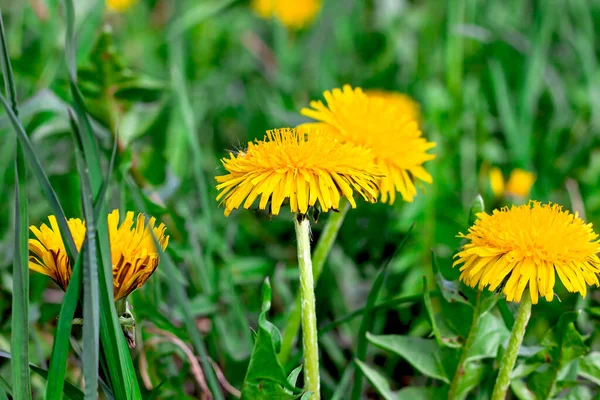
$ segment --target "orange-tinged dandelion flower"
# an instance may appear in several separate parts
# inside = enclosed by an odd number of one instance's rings
[[[167,247],[169,236],[164,234],[166,229],[164,223],[155,228],[156,219],[151,217],[146,227],[144,214],[139,214],[134,228],[134,212],[127,212],[125,219],[119,227],[119,210],[114,210],[108,217],[108,224],[112,261],[114,292],[115,301],[123,298],[144,284],[158,266],[159,258],[152,236],[149,229],[153,230],[163,250]],[[55,216],[48,216],[50,227],[43,223],[39,229],[34,226],[29,227],[36,239],[29,239],[29,268],[49,277],[57,283],[66,292],[72,273],[72,266],[66,251]],[[80,250],[85,237],[86,227],[82,220],[75,218],[67,221],[76,246]]]
[[[312,23],[321,8],[321,0],[252,0],[251,4],[256,13],[261,17],[267,19],[274,16],[283,24],[289,28],[296,29],[300,29]]]
[[[327,105],[319,101],[312,101],[309,108],[302,109],[302,114],[314,119],[326,126],[343,142],[357,144],[371,149],[382,174],[378,182],[382,202],[392,204],[395,200],[398,191],[404,200],[410,202],[417,193],[415,183],[419,181],[431,183],[433,178],[423,167],[423,163],[436,157],[426,152],[436,145],[424,138],[413,115],[397,103],[378,96],[369,96],[360,89],[346,85],[342,88],[323,92]]]
[[[270,214],[278,215],[284,200],[289,200],[291,211],[305,214],[309,208],[318,202],[322,210],[338,209],[341,197],[346,197],[352,206],[356,207],[354,192],[358,192],[365,200],[375,202],[377,195],[376,176],[378,172],[371,151],[362,147],[343,143],[319,130],[299,128],[285,128],[268,131],[264,139],[248,143],[248,148],[221,160],[228,174],[216,177],[219,194],[216,199],[225,205],[225,215],[242,206],[248,210],[260,195],[259,208],[265,210],[270,203]]]
[[[554,297],[555,272],[569,292],[578,292],[585,297],[587,289],[586,285],[599,284],[597,275],[600,271],[600,260],[597,255],[600,250],[600,243],[591,223],[587,224],[575,214],[562,210],[561,206],[554,204],[547,204],[531,201],[529,204],[496,210],[490,215],[484,212],[478,214],[479,218],[469,230],[468,235],[460,235],[469,241],[457,255],[453,266],[462,264],[460,278],[465,284],[482,290],[486,287],[493,291],[501,287],[507,301],[520,302],[524,291],[528,286],[533,304],[537,303],[539,296],[545,297],[548,302]]]

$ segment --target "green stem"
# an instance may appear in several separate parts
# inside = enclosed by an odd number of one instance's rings
[[[301,309],[302,319],[302,328],[304,359],[305,390],[312,392],[310,400],[320,400],[319,366],[316,317],[313,272],[310,247],[310,224],[305,215],[297,214],[294,219],[297,240],[299,272],[300,274],[300,290],[302,305]]]
[[[321,235],[314,253],[313,262],[313,273],[315,282],[317,282],[323,270],[324,264],[337,237],[338,233],[347,213],[351,206],[347,201],[340,207],[340,211],[336,213],[330,213],[329,217]],[[279,360],[283,365],[288,361],[293,347],[294,341],[301,323],[301,302],[300,293],[297,293],[296,299],[283,330],[283,335],[281,349],[279,356]]]
[[[466,340],[462,350],[460,359],[453,379],[450,388],[448,395],[448,400],[453,400],[457,398],[458,389],[460,384],[460,381],[465,372],[466,361],[470,348],[475,340],[478,323],[479,321],[481,297],[481,292],[478,292],[471,326]]]
[[[528,291],[526,291],[521,302],[511,334],[506,352],[500,366],[499,374],[497,378],[491,400],[504,400],[510,383],[510,376],[515,364],[519,348],[520,348],[531,313],[532,302]]]

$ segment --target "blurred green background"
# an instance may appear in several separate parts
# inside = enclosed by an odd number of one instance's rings
[[[298,113],[312,99],[322,99],[322,91],[345,85],[407,93],[421,104],[423,135],[436,142],[435,159],[425,165],[435,180],[410,203],[360,205],[349,212],[316,289],[318,317],[320,327],[365,305],[366,295],[380,266],[393,259],[379,300],[422,293],[424,274],[433,286],[432,250],[447,280],[458,278],[450,262],[461,241],[456,235],[466,231],[469,207],[476,193],[482,193],[488,210],[527,198],[493,196],[488,178],[491,167],[500,167],[506,176],[519,167],[537,176],[529,198],[560,203],[600,227],[600,74],[597,37],[600,21],[599,0],[459,0],[441,1],[369,0],[325,0],[315,22],[300,30],[289,30],[277,21],[258,18],[248,2],[231,0],[198,1],[140,0],[123,12],[108,11],[103,1],[76,1],[79,79],[107,165],[115,133],[119,141],[117,162],[108,196],[109,208],[136,210],[133,193],[141,193],[152,214],[167,224],[171,240],[168,250],[180,267],[178,276],[167,276],[160,270],[130,298],[138,324],[138,348],[132,353],[139,378],[153,387],[164,381],[159,399],[197,398],[198,394],[188,361],[173,344],[143,345],[153,337],[148,327],[156,326],[189,341],[179,306],[168,289],[167,280],[176,279],[186,290],[198,328],[205,335],[210,354],[232,385],[240,389],[252,347],[260,305],[260,284],[269,275],[274,294],[270,319],[282,329],[297,288],[296,252],[290,213],[272,218],[260,211],[235,211],[227,219],[217,204],[214,176],[224,173],[218,159],[264,135],[265,129],[294,126],[307,120]],[[21,117],[68,217],[81,217],[79,185],[66,112],[70,99],[64,55],[65,22],[60,2],[54,0],[0,1],[18,93]],[[0,125],[0,349],[9,350],[12,252],[13,131],[4,113]],[[44,367],[48,360],[62,292],[44,276],[31,274],[31,362]],[[323,397],[346,398],[342,377],[353,359],[359,318],[324,335],[321,340]],[[421,299],[376,313],[370,332],[429,336],[431,321]],[[536,305],[525,343],[537,343],[563,312],[596,305],[600,297],[594,290],[585,301],[558,288],[559,301]],[[436,385],[400,357],[391,357],[370,346],[368,361],[383,370],[395,390],[405,386]],[[29,179],[30,224],[44,223],[51,212],[34,179]],[[578,327],[594,349],[596,321],[588,315],[578,319]],[[471,322],[454,316],[449,328],[464,338]],[[80,380],[79,362],[74,356],[69,364],[71,382]],[[392,259],[393,253],[414,222],[414,229],[404,250]],[[327,215],[323,215],[312,231],[316,244]],[[299,349],[285,367],[288,372],[299,364]],[[0,376],[10,375],[8,362],[0,361]],[[45,386],[43,379],[34,377],[36,392]],[[369,398],[379,398],[375,391],[367,389]]]

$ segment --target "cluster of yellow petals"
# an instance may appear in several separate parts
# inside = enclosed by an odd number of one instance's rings
[[[225,215],[242,206],[248,210],[260,195],[259,209],[265,210],[270,203],[270,214],[278,214],[285,199],[289,200],[291,212],[306,213],[309,207],[313,206],[318,202],[322,210],[338,209],[341,197],[346,197],[352,206],[357,207],[353,197],[355,190],[367,201],[375,202],[377,195],[376,179],[379,172],[374,163],[371,151],[362,147],[343,143],[322,131],[303,128],[285,128],[268,131],[264,139],[248,143],[248,148],[221,160],[228,174],[216,177],[219,194],[216,200],[225,205]]]
[[[119,227],[119,210],[114,210],[108,217],[108,225],[111,251],[114,291],[115,300],[123,298],[144,284],[158,266],[159,258],[150,229],[152,229],[163,250],[167,247],[169,236],[165,234],[166,228],[164,224],[155,227],[156,219],[151,217],[146,227],[144,214],[139,214],[134,228],[134,213],[129,211]],[[29,240],[29,268],[44,275],[48,276],[66,291],[72,274],[72,266],[66,251],[55,216],[48,216],[50,227],[43,223],[39,229],[34,226],[29,227],[36,238]],[[80,251],[85,237],[86,227],[82,220],[74,218],[67,221],[77,249]]]
[[[536,177],[534,173],[518,168],[512,170],[508,180],[505,185],[504,177],[501,170],[495,166],[490,172],[490,184],[492,191],[496,197],[503,197],[507,195],[523,198],[527,198],[536,179]]]
[[[410,202],[417,193],[415,183],[419,181],[431,183],[433,178],[423,167],[423,163],[436,157],[426,152],[436,145],[423,137],[416,118],[414,105],[407,106],[407,101],[392,100],[380,94],[368,95],[361,89],[346,85],[342,88],[323,92],[327,105],[320,101],[312,101],[309,108],[301,109],[302,114],[320,122],[316,124],[307,124],[313,126],[322,126],[322,129],[328,129],[343,142],[363,146],[371,149],[382,175],[378,181],[381,202],[393,204],[398,191],[404,200]]]
[[[501,287],[508,301],[520,302],[524,291],[528,286],[533,304],[537,303],[539,296],[545,297],[548,302],[554,298],[555,272],[569,292],[579,292],[582,296],[586,296],[586,285],[599,284],[597,275],[600,271],[600,260],[597,255],[600,250],[600,243],[591,223],[587,224],[575,214],[562,210],[561,206],[554,204],[547,204],[531,201],[529,204],[496,210],[490,215],[485,212],[478,214],[479,218],[466,235],[460,235],[469,241],[457,255],[454,266],[462,264],[460,279],[466,284],[472,287],[478,286],[479,290],[489,287],[493,291]]]
[[[135,4],[137,0],[106,0],[106,6],[108,10],[115,12],[125,12]]]
[[[321,8],[321,0],[252,0],[251,4],[256,13],[264,19],[275,17],[284,25],[289,28],[296,29],[300,29],[311,23],[315,18]]]

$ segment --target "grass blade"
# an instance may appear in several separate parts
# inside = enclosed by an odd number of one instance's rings
[[[100,312],[99,305],[98,264],[96,241],[96,228],[95,224],[93,198],[90,180],[82,153],[83,148],[80,132],[71,114],[70,118],[74,134],[75,151],[78,171],[80,179],[82,195],[82,206],[85,218],[86,230],[83,248],[83,363],[83,369],[85,381],[85,399],[96,399],[98,395],[99,334],[99,316]]]
[[[112,274],[112,264],[106,211],[103,201],[103,179],[100,161],[100,154],[84,101],[77,84],[76,51],[76,45],[74,35],[74,9],[72,0],[64,0],[67,18],[67,33],[65,53],[70,73],[70,89],[73,97],[75,114],[77,118],[79,138],[84,160],[89,173],[89,178],[92,198],[99,199],[91,216],[96,215],[97,243],[100,255],[100,261],[98,271],[98,283],[100,307],[100,336],[108,377],[115,397],[119,399],[141,399],[141,394],[128,347],[122,332],[114,302]]]
[[[1,10],[0,11],[0,41],[1,47],[0,52],[2,63],[2,71],[4,79],[6,93],[11,102],[11,107],[14,113],[18,116],[18,106],[16,92],[12,70],[12,67],[10,62],[3,21]]]
[[[378,273],[374,282],[368,294],[364,314],[359,329],[357,341],[357,347],[355,359],[364,362],[366,358],[368,342],[366,336],[371,324],[372,318],[372,314],[370,311],[374,306],[384,282],[388,268],[392,261],[400,253],[414,229],[414,222],[411,227],[396,250],[390,261],[385,264]],[[363,374],[359,367],[355,367],[355,371],[351,398],[354,400],[360,400],[362,392]]]
[[[54,339],[54,343],[49,366],[46,390],[46,398],[49,399],[59,398],[64,388],[66,373],[66,365],[69,352],[69,338],[71,334],[72,322],[79,300],[82,286],[81,271],[82,258],[79,256],[74,266],[68,288],[64,297],[61,307]]]
[[[11,347],[13,355],[12,366],[14,398],[19,399],[31,399],[31,393],[28,355],[29,329],[28,323],[29,291],[28,248],[28,214],[26,194],[26,177],[23,156],[19,146],[17,144],[15,163],[15,176],[17,180],[15,187],[15,207],[14,212],[15,230],[13,272],[12,319],[12,326]]]
[[[82,391],[71,383],[65,380],[64,384],[65,388],[64,393],[68,399],[75,400],[80,400],[84,399],[84,395]],[[42,368],[30,363],[29,368],[35,373],[43,378],[47,380],[49,379],[49,372]],[[10,389],[0,375],[0,386],[10,395],[12,395]],[[0,357],[5,359],[12,360],[13,358],[11,354],[0,350]],[[58,397],[53,397],[53,399],[57,399],[61,398],[60,396]]]

